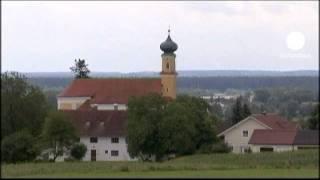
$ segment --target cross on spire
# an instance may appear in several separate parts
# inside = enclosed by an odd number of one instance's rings
[[[168,30],[168,35],[170,35],[170,24]]]

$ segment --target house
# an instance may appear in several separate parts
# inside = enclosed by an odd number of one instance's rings
[[[58,95],[57,99],[58,109],[68,115],[75,126],[80,136],[80,142],[84,143],[87,148],[87,152],[83,160],[88,161],[117,161],[136,160],[130,157],[127,148],[126,134],[127,112],[127,106],[129,98],[134,96],[137,97],[147,95],[151,93],[157,93],[168,99],[176,99],[176,81],[175,52],[178,47],[176,43],[171,40],[170,33],[170,29],[167,39],[159,46],[162,51],[162,70],[160,74],[160,78],[104,78],[76,79],[64,90]]]
[[[258,129],[254,131],[254,132],[248,143],[252,152],[277,151],[275,152],[291,151],[303,149],[308,149],[319,148],[319,131],[315,130],[276,130]]]
[[[241,153],[248,152],[250,148],[249,141],[254,133],[258,130],[273,130],[281,132],[284,131],[295,131],[300,128],[297,123],[289,121],[286,119],[276,114],[270,114],[263,113],[261,114],[254,114],[231,126],[222,130],[218,135],[223,140],[230,146],[232,147],[232,152],[237,153]]]

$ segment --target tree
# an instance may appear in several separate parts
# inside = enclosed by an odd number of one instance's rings
[[[70,148],[76,140],[77,138],[75,129],[73,125],[66,115],[62,112],[58,111],[53,111],[51,112],[50,112],[45,122],[42,134],[42,137],[45,144],[45,147],[48,147],[50,151],[53,155],[53,160],[55,161],[58,156],[62,156],[64,152],[65,152],[70,149]]]
[[[219,119],[222,119],[224,115],[223,110],[220,104],[218,103],[212,103],[209,109],[211,113],[216,115]]]
[[[242,97],[241,96],[237,98],[235,103],[232,108],[232,123],[235,124],[239,122],[250,115],[251,115],[251,112],[248,105],[245,102],[243,105],[242,101]]]
[[[87,151],[87,147],[82,143],[76,143],[78,144],[74,144],[72,147],[71,152],[71,156],[78,160],[81,160],[83,158]]]
[[[127,127],[128,133],[128,152],[133,158],[138,156],[144,160],[148,159],[150,157],[154,157],[156,161],[160,161],[166,156],[172,153],[177,155],[190,154],[194,153],[198,148],[205,144],[211,144],[216,140],[216,136],[214,128],[215,116],[209,113],[209,106],[203,99],[186,96],[178,96],[176,100],[171,100],[169,101],[157,94],[151,94],[151,95],[139,97],[133,97],[129,99],[128,108],[128,123]]]
[[[159,130],[158,125],[162,119],[165,102],[162,96],[156,94],[149,94],[151,95],[140,97],[130,97],[128,104],[128,129],[127,127],[128,135],[127,137],[128,141],[128,151],[131,157],[135,157],[139,156],[140,158],[145,159],[145,157],[156,156],[160,156],[160,154],[163,154],[164,150],[162,143],[159,142]]]
[[[251,115],[251,112],[249,106],[245,103],[243,106],[243,117],[245,118]]]
[[[197,133],[195,142],[193,143],[196,143],[196,146],[197,150],[201,146],[205,144],[210,144],[215,142],[216,140],[216,134],[215,132],[216,126],[218,119],[217,115],[212,112],[209,111],[210,107],[208,103],[204,100],[200,98],[185,95],[181,95],[177,97],[176,101],[180,104],[187,108],[186,111],[192,112],[189,117],[191,119],[195,122],[196,133]]]
[[[319,130],[319,110],[320,112],[319,103],[315,108],[311,115],[312,116],[308,119],[308,123],[309,129],[315,130]]]
[[[27,131],[20,131],[15,133],[14,133],[7,136],[2,140],[1,145],[1,159],[3,162],[12,163],[28,161],[33,160],[39,153],[39,149],[37,149],[35,138],[33,138],[31,134]]]
[[[165,154],[175,153],[176,154],[189,154],[193,153],[196,149],[197,143],[195,143],[197,139],[197,130],[195,127],[195,120],[190,118],[193,115],[189,108],[180,103],[175,101],[169,103],[166,107],[163,118],[159,127],[160,131],[160,135],[162,142],[165,146]]]
[[[27,83],[27,78],[23,75],[16,72],[6,72],[1,75],[1,138],[2,138],[18,131],[25,129],[29,130],[34,137],[40,134],[43,123],[48,110],[48,105],[45,97],[41,90],[37,87],[31,85]]]
[[[254,91],[255,96],[254,100],[255,98],[255,101],[257,101],[265,103],[267,102],[270,96],[270,94],[268,90],[264,89],[258,89]]]
[[[241,96],[237,98],[235,103],[232,109],[232,120],[233,124],[235,124],[242,120],[243,118],[242,104],[241,100],[242,100]]]
[[[87,66],[89,65],[87,64],[85,64],[85,60],[84,59],[82,60],[80,59],[76,60],[75,58],[75,65],[71,67],[70,68],[71,71],[75,74],[75,78],[77,79],[84,78],[89,78],[88,73],[89,75],[90,71]]]

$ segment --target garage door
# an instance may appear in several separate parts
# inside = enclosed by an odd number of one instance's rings
[[[260,152],[273,152],[273,148],[271,147],[261,147],[260,150]]]

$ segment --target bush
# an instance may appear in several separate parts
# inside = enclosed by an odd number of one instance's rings
[[[20,131],[5,137],[2,141],[1,146],[1,158],[2,162],[14,163],[18,162],[22,162],[34,160],[39,152],[35,145],[35,141],[31,134],[29,132],[25,131]]]
[[[212,145],[212,152],[215,153],[227,153],[231,152],[231,147],[227,145],[227,144],[223,142],[219,142],[219,143]]]
[[[231,147],[226,144],[227,143],[221,142],[219,142],[215,144],[207,144],[203,145],[199,148],[198,153],[208,154],[211,153],[227,153],[231,152]]]
[[[73,146],[71,150],[71,156],[78,160],[81,160],[83,158],[87,151],[87,147],[82,143],[78,143],[74,145]]]
[[[198,153],[208,154],[212,152],[212,146],[214,145],[210,144],[204,144],[203,146],[202,144],[198,150]]]

